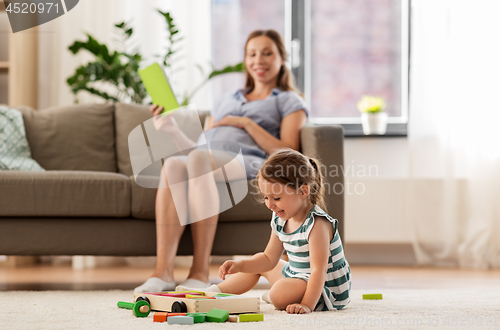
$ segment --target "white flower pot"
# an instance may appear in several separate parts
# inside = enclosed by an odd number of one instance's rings
[[[379,112],[373,113],[366,112],[361,114],[361,117],[363,132],[366,135],[382,135],[386,133],[387,125],[387,117],[388,119],[387,113],[383,112]]]

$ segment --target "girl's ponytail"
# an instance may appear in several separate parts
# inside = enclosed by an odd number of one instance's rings
[[[313,182],[309,185],[310,189],[310,199],[312,203],[317,205],[326,212],[327,212],[325,199],[324,196],[325,189],[323,184],[324,178],[321,170],[323,166],[319,160],[312,158],[307,157],[308,161],[313,169]]]

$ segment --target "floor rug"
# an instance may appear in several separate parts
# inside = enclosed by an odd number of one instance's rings
[[[500,329],[500,292],[496,290],[476,289],[472,290],[462,289],[386,289],[375,290],[352,290],[352,302],[341,311],[319,312],[303,315],[290,315],[283,311],[276,311],[272,305],[262,302],[261,311],[264,315],[264,321],[257,323],[226,323],[222,324],[206,323],[187,326],[154,323],[152,313],[146,318],[135,318],[131,311],[117,308],[117,301],[132,301],[132,291],[20,291],[0,292],[0,329],[135,329],[156,329],[177,328],[188,329],[192,327],[198,329],[314,329],[318,328],[351,329],[434,329],[438,328],[463,329]],[[383,300],[362,300],[363,293],[383,293]],[[264,290],[252,290],[244,295],[260,297]]]

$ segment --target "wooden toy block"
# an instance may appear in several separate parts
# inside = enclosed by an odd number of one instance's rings
[[[177,316],[185,316],[188,314],[186,313],[172,313],[168,312],[170,313],[166,313],[167,315],[167,319],[168,317]]]
[[[230,315],[227,320],[229,322],[238,322],[238,316],[236,315]]]
[[[187,316],[173,316],[167,318],[167,323],[170,324],[194,324],[194,320],[193,317]]]
[[[165,292],[163,293],[172,294],[178,294],[182,293],[187,294],[199,294],[203,296],[205,296],[205,292],[203,291],[167,291],[169,292]]]
[[[249,297],[237,295],[222,297],[218,299],[213,299],[217,295],[221,293],[207,292],[205,296],[193,297],[177,297],[163,296],[160,294],[168,294],[173,292],[159,292],[157,293],[138,293],[134,294],[134,298],[144,297],[149,299],[151,307],[154,311],[173,312],[186,312],[193,313],[208,312],[214,308],[225,310],[232,314],[241,313],[254,313],[260,311],[260,297]],[[189,295],[193,292],[180,292]],[[212,299],[203,299],[207,297],[212,298]]]
[[[186,316],[190,316],[193,317],[194,321],[194,323],[202,323],[206,322],[206,313],[187,313]]]
[[[379,300],[383,299],[382,296],[382,294],[363,294],[363,299],[368,300]]]
[[[206,321],[211,322],[224,322],[228,319],[229,315],[229,311],[220,309],[214,308],[208,312],[206,316]]]
[[[153,317],[153,322],[166,322],[167,320],[167,313],[165,312],[156,312]]]
[[[186,297],[187,294],[183,293],[178,293],[180,294],[161,294],[161,296],[175,297],[182,298]]]
[[[263,314],[240,314],[239,317],[239,322],[250,322],[263,321],[264,319],[264,318]]]
[[[219,293],[213,296],[216,298],[225,297],[233,297],[238,295],[231,294]]]
[[[146,301],[144,300],[140,300],[134,303],[124,302],[118,302],[117,305],[119,308],[130,309],[132,310],[134,315],[137,317],[146,317],[150,314],[151,310],[150,304]]]
[[[171,297],[176,297],[183,298],[187,296],[185,295],[200,296],[205,296],[205,293],[200,291],[171,291],[167,292],[157,292],[145,293],[148,295],[166,296]]]
[[[214,299],[218,299],[214,297],[210,297],[196,296],[186,295],[186,298],[195,299],[201,300]]]

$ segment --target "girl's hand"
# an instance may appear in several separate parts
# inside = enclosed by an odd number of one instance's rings
[[[303,304],[291,304],[286,307],[286,312],[290,314],[304,314],[311,313],[311,309],[307,306]]]
[[[242,261],[226,260],[220,268],[219,271],[219,277],[224,280],[225,280],[225,275],[228,274],[233,274],[237,273],[241,271]]]
[[[160,115],[163,110],[163,107],[159,107],[155,104],[151,106],[150,111],[154,117],[153,121],[155,129],[166,133],[170,135],[178,134],[179,130],[179,127],[172,115]]]
[[[250,118],[246,117],[237,116],[227,115],[213,125],[212,127],[223,126],[233,126],[239,128],[245,129],[250,122],[252,121]]]

